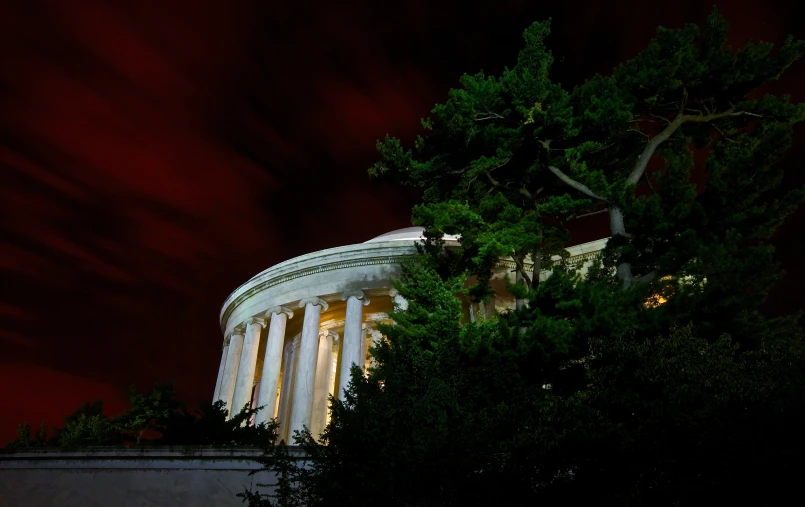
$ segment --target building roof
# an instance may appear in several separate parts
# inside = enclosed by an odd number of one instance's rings
[[[422,234],[425,228],[421,227],[409,227],[388,232],[364,242],[365,243],[373,243],[391,241],[413,241],[424,240]],[[449,241],[451,240],[456,241],[458,240],[457,236],[449,235],[445,235],[444,239]]]

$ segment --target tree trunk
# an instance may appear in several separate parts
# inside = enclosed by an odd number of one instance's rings
[[[531,286],[532,290],[536,290],[539,285],[540,281],[541,263],[541,249],[538,247],[534,249],[532,259],[533,263],[532,276],[532,284]]]
[[[610,204],[609,208],[611,236],[614,238],[620,236],[625,238],[628,237],[625,228],[623,212],[619,207],[611,205]],[[621,255],[618,251],[617,258],[617,263],[616,278],[622,282],[624,289],[629,288],[634,282],[634,277],[632,273],[630,264],[620,260]]]

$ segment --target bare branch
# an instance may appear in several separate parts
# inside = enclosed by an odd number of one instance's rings
[[[728,137],[723,131],[717,124],[713,124],[713,127],[722,135],[724,140],[734,143],[736,143],[736,141]]]
[[[646,171],[645,173],[644,171],[643,175],[645,179],[647,184],[651,191],[654,195],[657,195],[657,193],[650,181],[650,179]]]
[[[476,174],[468,183],[468,185],[466,191],[468,192],[470,188],[472,183],[478,176],[478,174]]]
[[[504,119],[506,118],[496,113],[489,111],[487,111],[485,115],[482,116],[480,113],[475,116],[474,120],[477,121],[482,121],[492,119]]]
[[[551,150],[550,145],[551,144],[553,140],[552,139],[548,139],[544,141],[540,141],[538,138],[537,141],[541,144],[544,149],[550,153]]]
[[[606,198],[595,193],[585,185],[571,178],[565,174],[558,168],[554,166],[548,166],[548,169],[558,177],[561,181],[590,197],[607,202]]]
[[[596,150],[589,152],[592,153],[597,153],[607,149],[615,144],[615,142],[613,142]]]
[[[521,274],[524,281],[526,285],[528,290],[530,291],[532,287],[532,283],[530,278],[527,273],[522,259],[516,254],[512,254],[511,256],[514,261],[516,266],[516,270]]]
[[[696,123],[704,123],[723,118],[732,116],[747,115],[762,117],[763,116],[743,111],[736,111],[732,107],[725,112],[704,115],[678,115],[665,130],[649,141],[643,151],[638,157],[633,170],[625,182],[628,184],[636,184],[643,173],[651,157],[652,157],[658,146],[668,139],[682,124],[687,122]]]
[[[467,171],[470,167],[471,166],[466,166],[460,170],[456,171],[450,171],[446,174],[451,174],[455,175],[462,174]]]
[[[495,187],[504,187],[500,183],[491,176],[490,171],[484,171],[491,184]]]
[[[653,117],[663,121],[667,124],[669,125],[671,124],[671,120],[666,117],[654,114],[649,112],[648,114]]]
[[[637,129],[629,128],[631,129],[627,129],[627,131],[630,131],[638,133],[646,138],[649,138],[650,136],[644,132],[641,131]]]
[[[585,214],[576,216],[575,219],[591,216],[607,212],[609,211],[608,208],[603,208],[603,209]]]
[[[505,161],[491,169],[488,169],[483,171],[486,175],[490,182],[493,186],[497,187],[506,188],[500,184],[497,180],[492,177],[491,172],[507,164],[511,160],[511,156],[505,160]]]

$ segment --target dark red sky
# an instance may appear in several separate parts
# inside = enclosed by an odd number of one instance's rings
[[[549,42],[556,56],[555,75],[569,86],[634,55],[651,37],[657,24],[676,28],[686,21],[702,23],[710,8],[707,3],[595,2],[489,2],[487,7],[468,8],[465,2],[322,2],[305,6],[264,2],[130,2],[7,0],[0,5],[0,386],[0,443],[13,437],[18,422],[56,424],[80,403],[101,396],[112,414],[125,406],[125,387],[173,378],[182,397],[190,402],[211,398],[220,355],[219,306],[230,291],[257,272],[290,257],[318,249],[359,242],[391,229],[408,226],[409,209],[416,196],[367,180],[366,170],[375,159],[374,141],[388,133],[408,139],[463,72],[498,72],[514,62],[524,28],[533,21],[553,16],[554,33]],[[717,2],[733,27],[734,44],[742,44],[752,37],[779,43],[787,32],[805,38],[801,1]],[[805,278],[795,245],[803,212],[777,235],[781,261],[790,274],[773,303],[776,309],[792,310],[804,306],[796,289]],[[805,62],[801,62],[772,89],[805,101]],[[805,150],[797,146],[786,163],[796,170]],[[802,128],[797,130],[798,143],[805,142]]]

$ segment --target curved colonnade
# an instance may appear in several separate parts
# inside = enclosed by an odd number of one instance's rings
[[[248,405],[266,407],[257,414],[254,423],[260,423],[278,417],[280,438],[289,441],[295,431],[307,427],[317,437],[328,423],[328,396],[340,397],[350,380],[349,372],[353,363],[365,371],[370,362],[368,351],[370,342],[383,339],[376,327],[377,322],[391,323],[387,314],[397,305],[406,305],[393,288],[392,281],[400,276],[400,262],[416,254],[415,242],[421,238],[421,228],[412,227],[388,233],[361,244],[344,246],[311,253],[283,262],[260,273],[236,289],[224,302],[220,316],[221,329],[225,337],[213,400],[223,400],[232,413]],[[505,288],[503,278],[515,268],[511,259],[502,259],[495,269],[493,283],[496,293],[494,308],[464,302],[466,319],[473,320],[514,307],[514,300]],[[606,238],[568,248],[571,263],[579,264],[583,273],[593,256],[605,246]],[[448,246],[456,238],[447,238]]]

